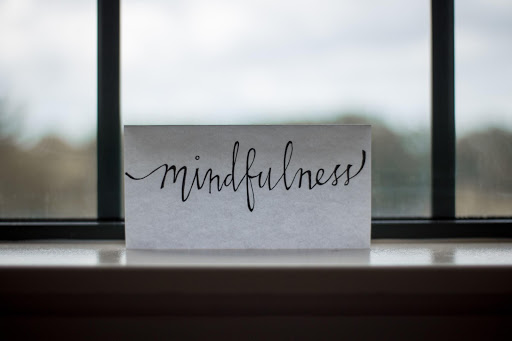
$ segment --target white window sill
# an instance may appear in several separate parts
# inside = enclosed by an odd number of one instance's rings
[[[489,312],[510,313],[512,293],[512,241],[486,241],[472,242],[451,240],[447,241],[374,241],[370,250],[346,250],[332,251],[310,250],[251,251],[235,250],[213,251],[152,251],[126,250],[123,242],[25,242],[0,244],[0,296],[6,310],[15,313],[21,307],[27,312],[38,313],[51,311],[56,314],[98,310],[113,314],[128,314],[153,311],[164,314],[258,314],[263,312],[277,314],[311,313],[372,314],[429,314],[441,311],[451,314]]]
[[[503,239],[495,240],[450,240],[373,240],[370,249],[356,250],[175,250],[161,251],[139,250],[126,250],[123,241],[42,241],[0,242],[0,268],[35,268],[39,267],[66,268],[95,268],[128,269],[146,267],[155,267],[171,269],[178,268],[308,268],[339,268],[412,267],[452,267],[482,266],[493,267],[497,266],[512,267],[512,240]]]
[[[397,340],[428,339],[479,339],[508,339],[512,336],[508,326],[512,319],[512,241],[401,241],[374,241],[370,250],[321,251],[317,250],[259,251],[226,250],[222,251],[147,251],[125,250],[123,242],[36,242],[0,243],[0,313],[6,335],[40,338],[67,339],[72,335],[88,339],[113,339],[108,335],[118,335],[120,339],[143,338],[191,339],[211,339],[213,334],[222,339],[246,339],[248,335],[260,335],[262,339],[317,339],[327,335],[346,335],[350,338],[375,340],[381,338]]]

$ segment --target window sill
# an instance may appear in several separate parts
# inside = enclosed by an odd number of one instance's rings
[[[123,242],[77,241],[0,243],[0,325],[4,334],[19,338],[85,339],[215,339],[232,340],[247,339],[248,335],[257,339],[324,339],[340,339],[339,335],[347,335],[349,339],[437,340],[448,339],[511,339],[512,281],[512,240],[501,240],[373,241],[371,250],[315,251],[139,251],[125,250]]]
[[[125,316],[146,314],[199,315],[320,314],[379,315],[412,314],[416,315],[435,314],[491,314],[512,313],[512,240],[491,241],[385,241],[373,241],[370,250],[350,250],[328,251],[315,250],[245,251],[240,250],[164,251],[125,250],[123,242],[73,241],[0,243],[0,296],[4,314],[83,314],[87,312],[112,316],[121,314]]]

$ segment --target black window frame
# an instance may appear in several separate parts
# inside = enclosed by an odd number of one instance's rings
[[[431,0],[431,53],[432,57],[431,82],[432,119],[431,132],[431,163],[432,171],[431,198],[432,216],[428,218],[389,219],[385,218],[372,219],[372,239],[389,238],[405,239],[428,238],[512,238],[512,218],[506,218],[467,218],[463,219],[455,217],[455,168],[456,160],[454,58],[454,0]],[[122,159],[120,101],[120,0],[97,0],[98,48],[98,88],[97,165],[98,169],[97,192],[97,219],[90,220],[70,219],[48,220],[6,219],[0,220],[0,240],[59,239],[97,239],[124,240],[124,220],[122,216]]]

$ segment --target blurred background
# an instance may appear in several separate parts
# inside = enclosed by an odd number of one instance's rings
[[[430,1],[282,0],[267,1],[203,0],[121,0],[121,111],[124,124],[318,124],[367,123],[373,126],[372,208],[374,217],[428,217],[430,213],[430,89],[431,85],[430,46]],[[94,218],[96,214],[96,152],[97,32],[96,0],[0,0],[0,218]],[[495,217],[512,215],[512,129],[512,1],[455,0],[457,171],[456,213],[460,217]]]

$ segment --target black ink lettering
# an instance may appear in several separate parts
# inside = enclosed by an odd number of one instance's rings
[[[172,171],[172,180],[173,184],[177,183],[181,175],[181,201],[186,203],[195,187],[199,192],[208,182],[208,193],[212,194],[212,187],[219,192],[226,188],[231,187],[234,192],[238,191],[243,182],[245,182],[246,202],[250,213],[254,210],[256,203],[256,196],[252,180],[257,178],[257,184],[260,189],[267,187],[268,191],[274,190],[283,179],[283,189],[290,190],[298,177],[297,188],[306,188],[311,191],[317,186],[322,186],[329,183],[333,186],[337,186],[342,178],[346,178],[343,182],[344,186],[348,186],[351,180],[360,174],[366,164],[366,151],[362,150],[361,166],[355,174],[351,175],[352,164],[347,164],[343,169],[341,164],[336,164],[331,173],[326,173],[324,168],[318,168],[316,172],[299,166],[291,180],[286,176],[292,159],[294,147],[292,141],[288,141],[284,149],[283,162],[283,169],[279,178],[272,185],[272,168],[268,167],[268,171],[251,172],[255,162],[257,153],[255,148],[249,148],[246,156],[245,171],[240,179],[235,180],[235,175],[240,144],[237,140],[233,146],[232,155],[231,172],[224,176],[217,174],[209,167],[202,177],[200,168],[196,168],[190,183],[187,186],[187,167],[183,166],[178,169],[176,165],[163,164],[153,170],[146,175],[141,177],[134,176],[127,172],[124,173],[128,178],[138,181],[143,180],[163,168],[164,171],[160,185],[160,190],[165,187],[168,173]],[[194,160],[199,160],[200,156],[196,155]],[[326,174],[330,176],[325,179]]]
[[[247,205],[251,213],[254,209],[255,202],[255,198],[254,191],[252,183],[252,178],[257,177],[255,176],[251,176],[249,173],[250,169],[252,166],[254,162],[256,156],[256,152],[254,148],[250,148],[247,154],[246,165],[246,171],[245,175],[246,183],[246,189]],[[252,159],[250,161],[250,159],[252,155]]]
[[[292,157],[293,151],[293,145],[292,141],[288,141],[286,145],[285,150],[283,161],[283,173],[282,178],[284,178],[284,186],[288,191],[291,187],[295,178],[295,175],[294,177],[291,184],[289,186],[287,183],[286,172]],[[289,158],[288,156],[288,150],[290,148]],[[281,178],[279,178],[278,182],[279,182]]]

